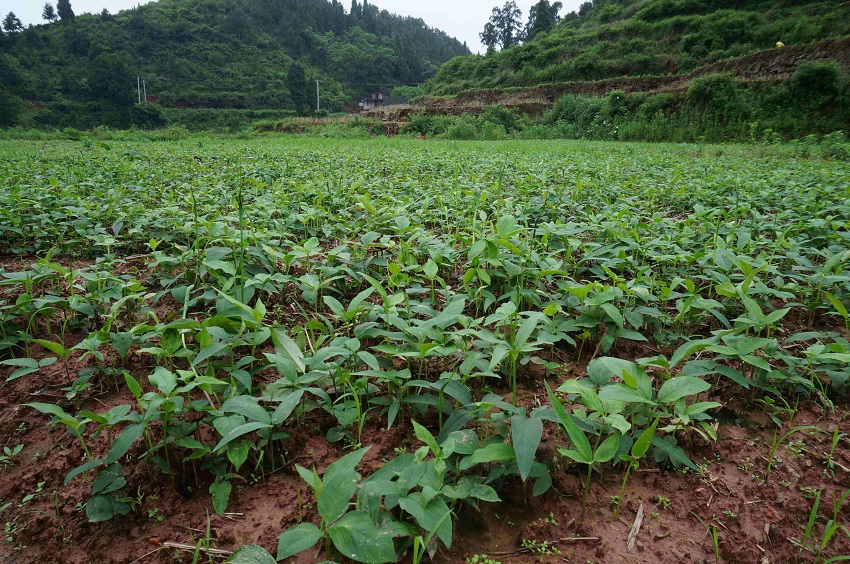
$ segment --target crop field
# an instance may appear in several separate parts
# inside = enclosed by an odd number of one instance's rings
[[[802,158],[780,147],[542,142],[460,143],[416,140],[222,139],[200,137],[174,142],[3,142],[0,149],[0,522],[5,524],[0,557],[5,562],[473,562],[834,562],[850,555],[850,168],[838,161]]]

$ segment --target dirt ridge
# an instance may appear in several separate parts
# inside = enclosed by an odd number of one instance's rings
[[[368,112],[369,117],[390,121],[404,121],[413,113],[424,111],[432,115],[480,114],[486,106],[500,104],[526,114],[538,115],[548,110],[558,99],[567,94],[576,94],[604,96],[612,91],[621,90],[629,94],[639,92],[685,92],[694,78],[719,73],[729,73],[737,79],[746,82],[777,82],[788,80],[800,65],[805,62],[829,59],[837,61],[850,73],[850,37],[846,37],[802,45],[794,45],[760,51],[737,58],[717,62],[696,69],[690,73],[661,76],[620,77],[593,81],[552,83],[531,87],[468,90],[451,97],[425,96],[412,100],[410,106]]]

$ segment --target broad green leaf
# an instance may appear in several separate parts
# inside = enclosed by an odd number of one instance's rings
[[[645,336],[638,332],[633,330],[627,329],[619,329],[615,335],[616,337],[636,341],[646,342],[648,340]]]
[[[519,468],[521,478],[524,482],[528,477],[536,452],[541,440],[543,431],[543,425],[541,420],[537,418],[527,418],[523,415],[516,415],[511,418],[511,439],[516,457],[517,464]]]
[[[169,397],[173,391],[177,384],[177,377],[174,373],[159,365],[149,377],[149,380],[164,396]]]
[[[259,403],[257,398],[247,395],[239,395],[228,398],[220,407],[220,411],[224,413],[234,413],[242,415],[248,420],[270,424],[271,418],[268,413]]]
[[[119,437],[114,440],[110,449],[107,454],[106,464],[111,464],[115,462],[125,455],[136,441],[143,435],[145,428],[145,424],[134,424],[129,426],[123,431]]]
[[[532,496],[536,497],[545,493],[551,488],[552,484],[551,474],[547,473],[539,478],[535,480],[534,487],[533,486]]]
[[[469,489],[469,497],[493,503],[496,503],[501,501],[496,491],[492,487],[482,484],[472,484]]]
[[[486,248],[486,240],[479,239],[471,245],[468,254],[468,258],[471,262],[475,258],[482,254]]]
[[[54,354],[61,358],[67,357],[70,352],[68,348],[67,350],[62,344],[47,340],[41,339],[34,339],[33,342],[36,343],[49,350]]]
[[[352,470],[345,470],[333,473],[330,477],[326,474],[323,479],[324,490],[318,499],[317,510],[325,523],[332,523],[348,509],[351,499],[356,492],[359,482],[359,474]]]
[[[823,293],[828,299],[835,309],[843,319],[848,320],[848,311],[844,304],[833,295],[831,293],[823,291]],[[786,310],[779,310],[782,311],[788,311]],[[770,316],[767,317],[770,318]]]
[[[131,332],[122,332],[118,333],[111,334],[111,340],[116,351],[121,358],[125,358],[133,344],[133,336]]]
[[[699,351],[704,349],[710,345],[718,343],[716,338],[712,338],[710,339],[702,339],[688,342],[680,346],[673,354],[670,359],[670,369],[674,368],[684,360]]]
[[[388,295],[386,291],[380,283],[375,279],[367,274],[363,273],[362,275],[365,280],[378,292],[381,297],[384,304],[387,304],[388,300]]]
[[[322,536],[320,529],[311,523],[301,523],[287,530],[278,537],[277,561],[282,560],[309,549],[316,545]]]
[[[580,395],[581,401],[590,411],[604,413],[604,406],[595,390],[582,384],[575,380],[568,380],[558,388],[558,391],[564,393],[572,393]]]
[[[638,367],[634,363],[627,360],[611,357],[600,357],[591,361],[587,367],[587,373],[589,378],[594,385],[601,386],[616,377],[618,378],[623,377],[623,373],[633,373]]]
[[[535,312],[523,322],[517,331],[514,340],[514,347],[518,349],[522,348],[535,330],[543,317],[543,313]]]
[[[86,515],[90,523],[95,523],[107,521],[113,518],[115,514],[112,497],[107,495],[96,495],[90,499],[86,504]]]
[[[695,471],[700,472],[700,469],[688,458],[683,450],[679,446],[671,444],[658,436],[654,436],[651,441],[654,446],[664,452],[670,459],[676,468],[684,464]]]
[[[124,374],[126,384],[133,395],[137,400],[141,397],[142,391],[141,386],[135,378],[128,373]]]
[[[232,442],[228,445],[227,454],[228,459],[233,465],[236,472],[239,472],[242,465],[246,461],[249,454],[251,443],[248,441],[240,441],[238,442]]]
[[[419,440],[426,444],[433,454],[439,458],[441,454],[441,450],[432,434],[424,427],[415,421],[412,421],[414,429],[415,435]]]
[[[516,219],[510,215],[501,216],[497,223],[496,230],[500,239],[506,239],[520,230],[516,228]]]
[[[336,549],[345,556],[358,562],[370,564],[380,564],[397,561],[393,537],[389,532],[379,530],[368,515],[359,511],[351,511],[341,518],[327,531]]]
[[[592,460],[592,450],[588,439],[575,423],[566,411],[560,401],[551,389],[546,381],[544,382],[550,402],[559,420],[570,438],[571,442],[575,445],[579,455],[587,464]]]
[[[276,564],[275,558],[270,555],[264,548],[256,545],[243,545],[231,554],[225,562],[227,564]]]
[[[451,439],[454,443],[454,453],[467,455],[472,454],[479,448],[479,439],[478,435],[474,430],[468,429],[458,431],[455,431],[447,434],[446,438],[442,444],[444,444]]]
[[[619,446],[620,436],[616,434],[608,437],[599,445],[593,456],[593,463],[602,463],[610,461],[616,454]]]
[[[516,455],[513,446],[502,443],[492,443],[477,450],[470,456],[465,457],[461,462],[460,467],[463,471],[478,464],[514,459]]]
[[[323,477],[326,481],[333,478],[335,475],[340,474],[354,472],[357,466],[371,447],[365,447],[352,452],[340,458],[336,461],[329,465]]]
[[[772,371],[771,365],[763,358],[753,355],[743,355],[740,359],[748,364],[769,372]]]
[[[275,425],[281,425],[291,414],[298,405],[304,393],[304,390],[298,390],[291,393],[278,404],[271,417],[271,423]]]
[[[400,499],[399,504],[403,510],[413,516],[421,527],[430,533],[435,531],[437,536],[447,548],[451,548],[452,538],[452,523],[451,518],[445,518],[451,511],[440,496],[427,500],[422,492],[416,492]]]
[[[305,373],[306,367],[303,353],[300,349],[295,341],[290,338],[285,329],[280,328],[272,329],[272,337],[277,353],[288,357],[294,362],[301,373]]]
[[[202,348],[192,361],[192,366],[196,366],[228,349],[229,344],[225,342],[220,342]]]
[[[423,267],[423,271],[426,277],[430,279],[434,279],[438,272],[438,267],[433,260],[429,259]]]
[[[56,405],[38,402],[31,402],[23,405],[34,408],[42,413],[55,416],[64,422],[66,420],[73,420],[73,417],[67,413],[60,407]]]
[[[733,343],[729,343],[742,355],[748,355],[757,350],[762,349],[771,343],[773,339],[761,338],[745,337],[737,340]]]
[[[610,401],[616,401],[628,403],[643,403],[651,405],[657,405],[654,401],[646,398],[636,390],[622,383],[615,383],[602,388],[598,394],[601,401],[605,404]]]
[[[232,276],[236,276],[236,268],[232,263],[224,261],[218,260],[205,260],[203,264],[209,269],[223,272]]]
[[[230,482],[226,480],[222,481],[217,481],[212,483],[209,488],[209,492],[212,496],[213,507],[217,515],[222,516],[226,510],[227,503],[229,499],[232,490],[232,486]]]
[[[228,432],[218,443],[213,450],[213,452],[217,452],[232,441],[248,433],[261,429],[270,428],[270,424],[258,422],[254,421],[254,422],[245,423]]]
[[[355,296],[350,302],[348,307],[348,311],[352,311],[357,309],[361,304],[364,301],[373,293],[375,289],[371,287],[362,291]]]
[[[743,376],[740,371],[725,365],[719,365],[715,368],[716,372],[729,378],[739,385],[746,389],[750,389],[750,381]]]
[[[582,453],[574,449],[569,449],[561,447],[557,449],[561,455],[565,456],[579,463],[584,464],[592,464],[593,460],[592,456],[587,457]]]
[[[715,409],[722,406],[722,404],[715,402],[697,402],[690,405],[684,410],[684,414],[691,416],[697,414],[702,413],[710,409]]]
[[[785,308],[772,312],[766,316],[765,321],[768,324],[774,324],[780,320],[791,311],[791,308]],[[843,315],[846,319],[846,308]]]
[[[645,429],[641,434],[632,447],[631,452],[632,456],[639,459],[644,457],[650,445],[655,434],[656,429],[660,419],[655,417],[651,426]]]
[[[710,384],[701,379],[689,376],[678,376],[664,383],[658,393],[657,398],[658,403],[669,403],[674,402],[686,396],[695,395],[710,389]]]
[[[343,317],[346,313],[345,309],[341,303],[335,298],[331,296],[323,296],[323,301],[331,310],[335,315],[339,317]]]
[[[69,473],[66,477],[64,481],[64,485],[68,485],[71,481],[75,477],[94,468],[106,463],[106,459],[95,459],[84,464],[76,468]]]
[[[607,315],[612,320],[622,329],[624,324],[622,315],[615,305],[606,302],[600,305],[600,306]]]
[[[309,470],[296,464],[296,469],[300,476],[312,489],[316,498],[319,498],[323,494],[324,488],[321,477],[319,477],[315,470]]]

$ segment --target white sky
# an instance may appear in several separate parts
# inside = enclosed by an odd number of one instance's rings
[[[494,6],[504,4],[505,0],[429,0],[425,2],[418,0],[373,0],[375,5],[390,12],[422,18],[428,25],[442,30],[461,41],[466,41],[471,50],[483,52],[478,35],[487,21]],[[43,23],[41,15],[45,0],[0,0],[0,18],[10,11],[14,12],[22,21],[24,25]],[[70,0],[76,14],[89,12],[98,13],[105,7],[112,13],[146,3],[150,0]],[[564,6],[562,14],[577,10],[583,0],[561,0]],[[523,10],[523,21],[527,20],[529,9],[537,0],[517,0],[517,5]],[[346,9],[350,6],[350,0],[341,0]],[[56,0],[49,0],[55,5]]]

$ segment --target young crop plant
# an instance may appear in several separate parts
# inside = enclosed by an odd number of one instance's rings
[[[578,426],[546,383],[546,388],[552,406],[560,423],[564,428],[575,449],[559,448],[559,453],[579,463],[587,465],[587,472],[582,500],[582,510],[580,523],[584,523],[591,477],[594,464],[601,464],[609,461],[614,458],[619,448],[620,435],[618,431],[601,441],[602,431],[597,434],[592,447],[587,436]]]
[[[10,430],[37,411],[69,433],[50,433],[75,459],[66,479],[87,494],[69,505],[61,485],[50,486],[62,536],[79,538],[74,520],[90,520],[93,535],[141,516],[131,535],[147,535],[156,519],[173,526],[176,512],[141,503],[145,493],[164,486],[199,497],[211,513],[241,512],[245,492],[296,468],[304,482],[276,555],[250,545],[233,552],[232,561],[272,562],[280,558],[395,561],[457,560],[492,547],[474,546],[458,555],[458,519],[516,485],[525,503],[557,487],[563,468],[580,473],[584,526],[598,517],[589,484],[617,469],[613,513],[628,509],[629,481],[653,462],[662,470],[705,470],[693,462],[716,440],[728,440],[727,417],[756,404],[778,428],[766,462],[748,452],[733,459],[761,482],[778,475],[777,459],[810,454],[797,432],[813,401],[836,430],[817,452],[816,470],[829,480],[842,478],[842,409],[850,381],[846,165],[821,153],[818,144],[736,147],[501,141],[490,145],[376,139],[365,146],[337,139],[195,137],[164,142],[172,132],[69,132],[63,141],[20,141],[36,132],[8,131],[0,148],[0,327],[0,372]],[[840,499],[831,523],[821,508],[832,490],[782,477],[782,496],[820,500],[810,527],[796,536],[801,559],[828,561],[845,542]],[[32,461],[58,468],[57,449],[37,453],[24,429],[6,442],[6,470],[27,479]],[[216,559],[208,520],[191,542],[196,560]],[[595,544],[575,539],[558,543],[573,559],[594,558]],[[23,547],[28,520],[4,509],[12,542]],[[340,459],[320,474],[312,469],[316,439]],[[731,515],[704,522],[717,555]],[[20,557],[43,561],[45,548],[29,542]],[[738,518],[756,519],[766,505],[752,503]],[[379,435],[384,461],[368,443]],[[335,122],[329,136],[352,133]],[[659,541],[660,559],[674,558]]]
[[[470,431],[452,432],[440,445],[429,431],[414,421],[415,435],[425,444],[413,454],[401,454],[364,480],[355,469],[369,448],[363,448],[348,454],[331,464],[322,476],[301,466],[297,466],[300,476],[312,488],[322,524],[300,523],[280,534],[276,560],[281,560],[320,545],[327,556],[332,548],[356,562],[372,563],[394,562],[409,549],[415,562],[419,562],[427,552],[433,557],[438,547],[437,540],[449,549],[452,543],[454,507],[458,502],[476,503],[483,501],[494,502],[500,500],[494,490],[474,475],[459,476],[454,470],[458,463],[465,469],[496,460],[486,447],[479,447],[477,435]]]

